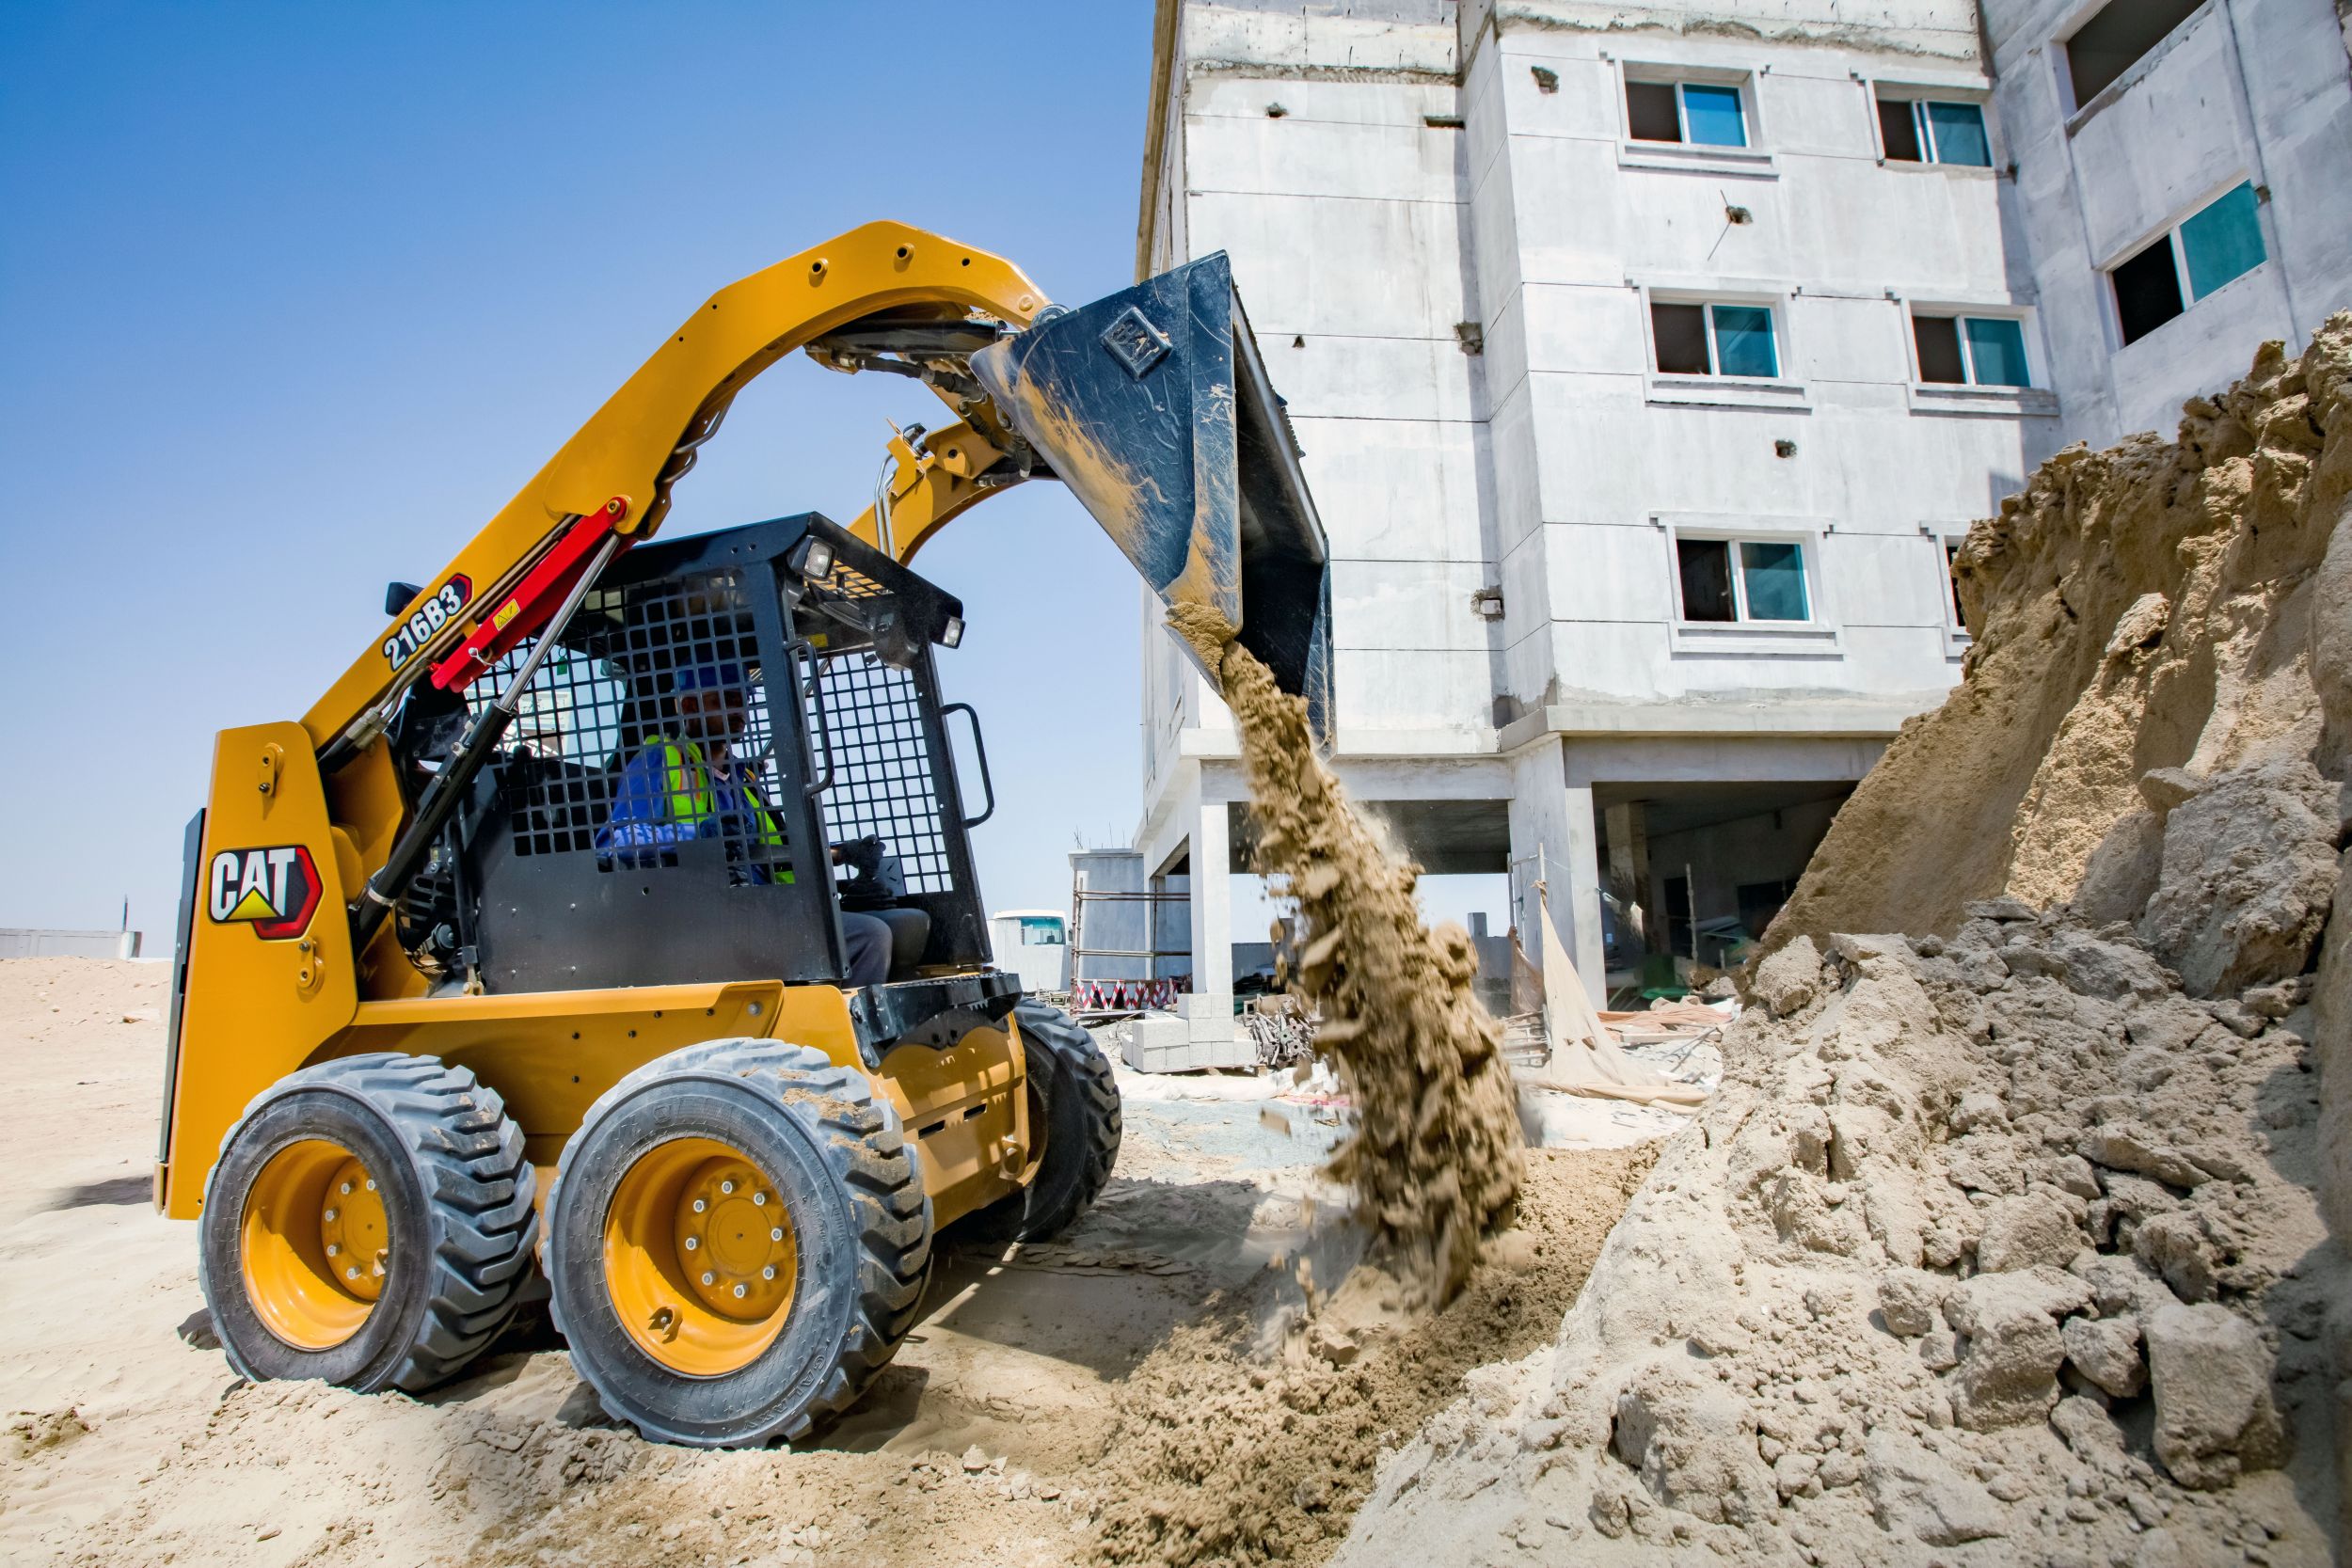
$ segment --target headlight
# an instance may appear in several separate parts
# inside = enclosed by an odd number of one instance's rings
[[[830,577],[835,563],[835,549],[829,542],[812,537],[804,539],[796,551],[792,565],[803,579],[820,581]]]
[[[952,648],[959,646],[964,628],[963,619],[959,616],[950,616],[946,621],[941,632],[939,640],[943,645]]]

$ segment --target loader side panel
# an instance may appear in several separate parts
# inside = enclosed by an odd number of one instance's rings
[[[298,723],[281,722],[220,732],[197,863],[172,1080],[166,1101],[167,1124],[156,1184],[168,1217],[194,1218],[222,1138],[252,1098],[303,1061],[350,1022],[358,1003],[343,887],[323,785],[307,732]]]
[[[527,1157],[551,1165],[595,1100],[637,1067],[682,1047],[727,1037],[778,1037],[823,1051],[841,1066],[857,1065],[854,1033],[840,991],[818,986],[787,989],[777,980],[418,998],[360,1004],[352,1025],[327,1046],[321,1055],[338,1056],[385,1051],[433,1056],[471,1070],[479,1081],[498,1092],[525,1136]]]

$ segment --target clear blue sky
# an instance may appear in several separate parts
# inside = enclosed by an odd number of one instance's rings
[[[857,223],[892,216],[1009,256],[1056,298],[1077,304],[1130,282],[1150,49],[1150,0],[972,5],[120,5],[24,1],[0,8],[0,458],[18,488],[0,528],[0,707],[13,756],[0,774],[0,815],[10,824],[0,925],[112,927],[125,894],[153,954],[168,946],[183,822],[202,801],[215,730],[298,715],[379,632],[383,583],[427,577],[453,554],[710,291]],[[1138,812],[1138,590],[1123,560],[1058,485],[1035,483],[970,513],[924,552],[919,567],[965,599],[972,627],[942,680],[984,715],[1001,810],[976,836],[991,906],[1063,906],[1072,841],[1123,842]],[[940,422],[941,404],[903,381],[828,374],[795,356],[747,392],[678,494],[665,537],[811,508],[849,521],[870,499],[888,418]]]

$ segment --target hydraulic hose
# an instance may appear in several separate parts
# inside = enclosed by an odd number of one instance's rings
[[[471,722],[452,757],[427,787],[411,822],[393,846],[385,862],[348,906],[353,955],[363,953],[405,892],[480,770],[494,753],[517,711],[523,691],[561,637],[596,578],[623,544],[619,534],[605,536],[503,690]]]

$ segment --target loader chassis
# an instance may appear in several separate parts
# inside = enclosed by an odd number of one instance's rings
[[[960,641],[963,607],[904,564],[936,529],[993,491],[1033,477],[1066,477],[1164,600],[1213,610],[1325,719],[1328,634],[1327,555],[1289,433],[1219,255],[1073,312],[1057,310],[1009,263],[925,231],[885,222],[853,230],[712,294],[442,571],[388,595],[389,624],[302,719],[222,731],[205,808],[189,826],[154,1195],[167,1215],[199,1222],[201,1279],[229,1359],[245,1374],[419,1390],[454,1374],[494,1339],[536,1279],[605,1409],[653,1437],[707,1445],[799,1437],[848,1407],[915,1323],[936,1227],[973,1215],[977,1234],[1033,1241],[1063,1228],[1100,1193],[1117,1153],[1120,1115],[1109,1067],[1088,1036],[991,966],[967,831],[994,809],[976,717],[970,736],[985,803],[973,813],[952,753],[931,649]],[[671,493],[745,383],[796,347],[832,370],[919,378],[954,415],[941,429],[896,431],[876,504],[846,529],[812,514],[652,545]],[[889,927],[888,978],[850,989],[843,909]],[[865,873],[838,889],[830,847],[848,840]]]

